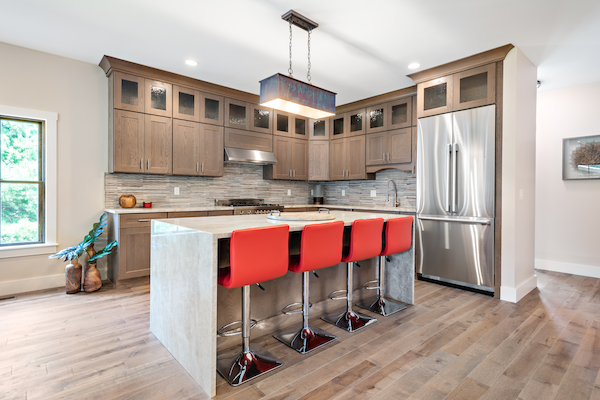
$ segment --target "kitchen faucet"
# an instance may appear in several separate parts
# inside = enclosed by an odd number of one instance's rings
[[[399,203],[397,200],[397,188],[395,183],[393,180],[389,180],[387,184],[386,195],[386,201],[390,202],[389,201],[389,184],[391,183],[393,184],[394,192],[394,207],[398,207]]]

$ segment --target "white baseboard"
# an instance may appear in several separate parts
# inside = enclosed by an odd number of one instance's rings
[[[505,286],[501,286],[500,299],[506,301],[516,303],[526,295],[530,292],[537,287],[537,275],[532,275],[532,276],[516,288],[509,287]]]
[[[0,296],[12,295],[21,293],[66,286],[65,285],[65,274],[59,274],[57,275],[53,275],[36,278],[25,279],[12,281],[0,282]]]
[[[535,259],[535,268],[538,269],[577,275],[596,278],[600,278],[600,266],[585,265],[549,260]]]

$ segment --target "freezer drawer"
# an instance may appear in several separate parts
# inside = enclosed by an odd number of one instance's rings
[[[493,252],[494,234],[494,219],[486,219],[450,221],[433,217],[417,218],[416,252],[417,272],[429,277],[480,289],[490,291],[494,291],[494,256]]]

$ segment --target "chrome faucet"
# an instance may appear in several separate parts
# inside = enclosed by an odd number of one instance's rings
[[[393,184],[394,192],[394,206],[392,207],[397,207],[399,206],[399,202],[397,200],[397,188],[395,183],[393,180],[389,180],[387,184],[387,187],[386,192],[387,190],[386,197],[387,195],[386,200],[387,201],[389,202],[389,184],[391,183]]]

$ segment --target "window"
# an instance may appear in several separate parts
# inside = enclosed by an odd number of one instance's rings
[[[43,139],[44,129],[42,121],[31,121],[4,117],[0,115],[0,246],[40,243],[44,242],[45,226],[44,210],[45,178],[43,163]]]
[[[0,105],[0,258],[56,253],[56,129],[58,116],[56,113],[18,108]]]

